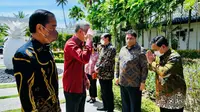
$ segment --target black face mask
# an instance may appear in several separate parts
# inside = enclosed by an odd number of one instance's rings
[[[57,40],[58,38],[58,32],[56,30],[52,30],[52,31],[47,29],[47,28],[44,27],[45,29],[48,33],[49,34],[44,34],[42,33],[44,36],[45,37],[49,40],[50,43]]]
[[[57,40],[58,38],[58,33],[55,29],[54,31],[49,31],[49,35],[45,38],[48,38],[49,41],[52,42]]]

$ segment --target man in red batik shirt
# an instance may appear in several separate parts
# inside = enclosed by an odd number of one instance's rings
[[[86,88],[88,89],[90,85],[90,83],[85,73],[84,72],[84,65],[89,62],[90,56],[92,52],[92,36],[90,35],[86,35],[87,32],[90,27],[89,24],[85,23],[80,23],[76,25],[75,29],[75,33],[72,38],[71,38],[66,42],[64,50],[64,68],[63,83],[64,93],[66,101],[66,112],[84,112],[85,101],[86,97]],[[85,44],[84,46],[84,42],[86,42]]]

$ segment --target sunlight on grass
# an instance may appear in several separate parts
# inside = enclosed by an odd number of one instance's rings
[[[58,76],[58,79],[62,79],[62,76]]]
[[[0,68],[7,68],[3,65],[0,65]]]
[[[21,108],[19,109],[17,109],[4,111],[2,112],[21,112]]]
[[[18,97],[18,94],[14,95],[6,96],[0,96],[0,99],[4,99],[11,98]]]
[[[3,111],[4,112],[21,112],[21,109],[13,109],[15,110],[11,110]],[[61,99],[63,100],[60,100],[60,104],[61,104],[65,103],[65,99]]]
[[[60,100],[60,104],[62,104],[66,102],[65,99],[61,99],[63,100]]]
[[[0,89],[11,88],[17,87],[16,86],[16,84],[2,84],[4,85],[0,85]]]

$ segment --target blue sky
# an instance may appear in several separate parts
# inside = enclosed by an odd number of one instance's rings
[[[54,13],[56,17],[57,21],[58,27],[64,27],[64,23],[63,14],[61,6],[57,6],[56,1],[57,0],[0,0],[0,16],[5,16],[14,17],[13,13],[18,14],[18,11],[22,11],[26,14],[29,14],[29,17],[35,10],[40,9],[45,9],[50,11]],[[73,7],[75,5],[80,6],[80,4],[78,4],[78,0],[68,0],[68,2],[66,6],[64,6],[65,10],[66,18],[67,18],[67,22],[71,21],[71,22],[75,20],[73,20],[68,18],[69,9]]]

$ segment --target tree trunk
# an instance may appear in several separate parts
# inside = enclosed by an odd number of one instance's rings
[[[67,29],[66,19],[64,9],[64,5],[62,4],[63,15],[64,17],[65,26]]]
[[[196,13],[196,50],[198,50],[198,13]]]
[[[169,19],[167,20],[169,21],[167,25],[168,25],[167,33],[168,43],[169,41],[169,46],[173,45],[172,44],[172,12],[170,12],[168,13],[169,17],[168,15]]]
[[[150,44],[151,40],[151,25],[150,25],[149,32],[148,44],[148,48],[151,48]],[[151,16],[150,18],[150,24],[151,24]]]
[[[192,9],[189,10],[188,24],[188,33],[187,44],[186,47],[188,51],[189,48],[190,38],[190,34],[191,20],[191,15]]]

